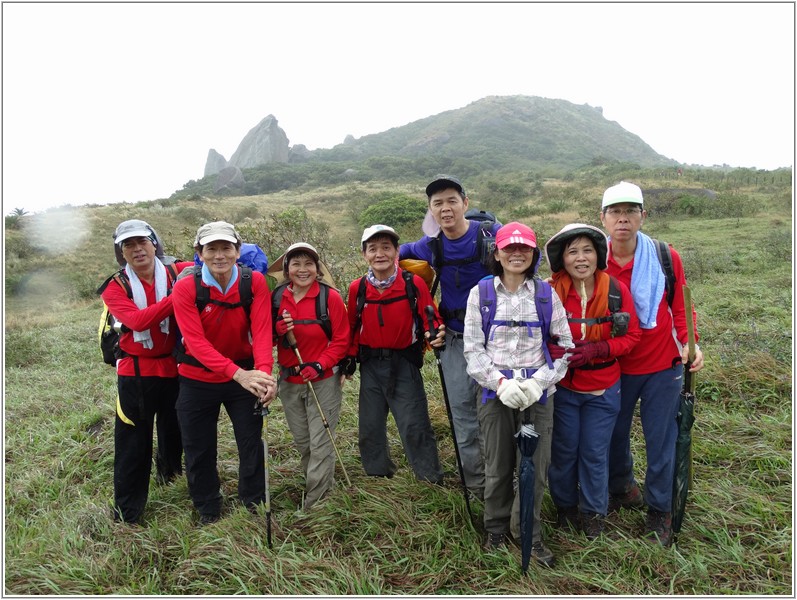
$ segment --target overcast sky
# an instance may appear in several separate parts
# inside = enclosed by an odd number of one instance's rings
[[[209,149],[213,148],[229,159],[246,133],[266,116],[273,113],[292,144],[305,144],[309,149],[333,147],[350,134],[357,137],[386,130],[494,95],[542,96],[603,107],[605,117],[637,135],[659,153],[686,164],[718,164],[769,169],[794,165],[794,39],[795,7],[794,3],[540,4],[454,3],[248,4],[187,3],[81,4],[3,3],[2,8],[3,62],[3,212],[22,207],[30,212],[64,204],[81,205],[166,198],[190,180],[201,178]]]

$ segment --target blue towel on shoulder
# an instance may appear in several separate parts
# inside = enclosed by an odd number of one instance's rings
[[[640,231],[637,235],[637,243],[634,258],[630,289],[640,324],[641,329],[652,329],[656,327],[656,317],[665,289],[665,279],[659,261],[655,244],[651,238]]]

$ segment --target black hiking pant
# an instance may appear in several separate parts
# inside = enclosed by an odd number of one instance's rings
[[[158,481],[167,482],[182,473],[182,445],[175,407],[178,391],[178,378],[119,376],[117,381],[119,403],[117,409],[115,422],[114,457],[114,520],[133,523],[138,522],[147,502],[149,484],[153,455],[153,428],[157,426],[157,445],[156,464]]]
[[[217,424],[222,404],[231,420],[237,447],[239,462],[238,495],[242,503],[250,509],[265,502],[264,450],[262,441],[263,417],[255,413],[256,397],[233,381],[222,383],[208,383],[180,376],[179,396],[176,407],[185,453],[186,472],[190,495],[199,515],[217,516],[221,513],[222,500],[217,463]]]

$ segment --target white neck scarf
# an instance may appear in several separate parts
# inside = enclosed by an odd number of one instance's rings
[[[129,280],[133,296],[133,301],[139,309],[145,309],[147,305],[146,293],[138,276],[128,263],[125,267],[125,272]],[[167,296],[167,279],[166,268],[156,257],[154,261],[155,284],[156,302]],[[153,345],[151,336],[149,329],[143,332],[133,331],[134,341],[142,344],[145,349],[152,349]],[[160,324],[160,329],[164,334],[168,334],[169,330],[169,317],[166,317]]]

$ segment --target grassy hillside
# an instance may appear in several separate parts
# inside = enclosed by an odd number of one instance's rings
[[[694,441],[694,481],[683,529],[676,545],[666,550],[640,541],[643,513],[610,515],[607,534],[596,542],[552,528],[555,512],[548,496],[543,507],[546,540],[559,559],[554,570],[531,567],[528,579],[520,575],[518,550],[486,555],[480,549],[482,530],[469,524],[457,478],[451,476],[441,488],[413,480],[391,420],[391,449],[400,471],[393,480],[372,480],[363,474],[357,450],[357,379],[346,386],[337,443],[354,486],[346,488],[341,472],[333,495],[308,517],[296,514],[303,487],[299,460],[278,401],[268,423],[275,547],[266,546],[264,515],[252,516],[236,503],[237,459],[228,419],[220,422],[219,468],[226,502],[221,522],[198,529],[183,477],[167,487],[152,486],[143,529],[114,524],[110,519],[115,381],[113,370],[101,363],[95,335],[100,305],[92,290],[115,268],[110,233],[123,218],[144,218],[156,227],[171,252],[187,258],[197,225],[221,217],[236,223],[265,248],[271,261],[302,235],[321,249],[341,285],[364,271],[357,251],[359,213],[388,190],[422,198],[423,178],[406,185],[374,180],[237,198],[196,197],[55,211],[5,222],[5,595],[147,594],[290,594],[627,595],[792,594],[792,189],[788,174],[688,172],[678,179],[616,163],[591,166],[562,181],[534,176],[503,178],[487,174],[465,181],[475,205],[495,210],[504,222],[516,218],[533,225],[542,244],[565,223],[580,220],[596,224],[601,190],[623,177],[640,183],[644,189],[677,190],[651,195],[646,232],[673,243],[682,255],[695,302],[706,366],[699,376]],[[423,373],[444,469],[456,473],[455,457],[436,369],[429,355]],[[644,453],[638,420],[633,429],[637,478],[644,477]],[[401,226],[403,239],[417,238],[419,222]],[[708,188],[718,193],[713,200],[699,192]]]

